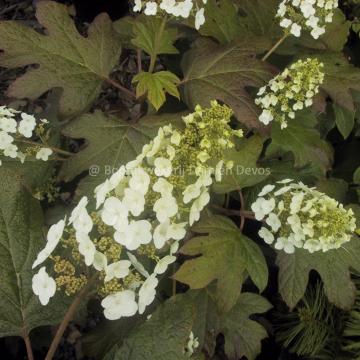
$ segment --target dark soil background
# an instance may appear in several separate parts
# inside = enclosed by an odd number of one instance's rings
[[[100,12],[107,12],[113,20],[117,20],[129,13],[128,1],[124,0],[64,0],[59,2],[67,4],[75,15],[75,20],[80,30],[84,27],[84,23],[90,23]],[[91,317],[81,326],[71,326],[54,359],[61,360],[92,359],[83,355],[79,339],[85,331],[97,325],[97,319]],[[0,0],[0,20],[19,20],[30,26],[37,26],[34,6],[39,0]],[[295,360],[300,358],[289,353],[275,342],[270,323],[274,322],[274,310],[267,315],[267,319],[259,319],[269,332],[270,337],[263,342],[263,351],[257,360]],[[15,360],[26,359],[26,353],[22,339],[16,338],[2,338],[0,342],[0,360]],[[52,334],[51,328],[35,329],[31,335],[36,359],[43,359]],[[8,86],[14,79],[25,71],[21,69],[6,69],[0,68],[0,105],[9,104],[11,99],[6,98],[5,92]],[[277,294],[277,270],[273,263],[272,254],[267,254],[271,276],[268,287],[264,295],[274,304],[282,304]],[[359,64],[360,54],[359,37],[352,33],[348,46],[349,55],[355,64]],[[112,108],[117,100],[110,92],[105,92],[97,105],[106,109]],[[211,360],[227,360],[224,350],[224,338],[220,335],[217,340],[216,354]],[[258,228],[256,223],[248,222],[245,228],[245,233],[255,239]],[[41,99],[33,103],[23,101],[17,102],[36,112],[38,107],[42,105]],[[131,60],[120,71],[131,73]],[[350,18],[353,14],[347,13]]]

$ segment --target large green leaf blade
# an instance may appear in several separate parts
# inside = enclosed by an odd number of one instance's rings
[[[211,216],[201,221],[193,227],[193,231],[200,234],[186,243],[180,250],[183,254],[194,256],[202,254],[202,256],[186,261],[180,268],[174,276],[176,280],[187,284],[193,289],[199,289],[204,287],[213,281],[217,279],[217,299],[220,306],[225,311],[230,309],[236,302],[239,296],[242,284],[248,273],[260,291],[263,291],[267,284],[268,276],[268,271],[265,259],[260,249],[254,242],[243,235],[231,220],[221,216]]]
[[[45,325],[55,324],[61,320],[65,310],[64,303],[60,300],[58,295],[45,307],[41,305],[39,299],[32,293],[32,276],[33,272],[31,268],[38,252],[44,246],[42,228],[43,222],[42,211],[39,204],[27,191],[11,172],[1,172],[0,191],[0,248],[1,264],[0,287],[0,336],[26,336],[34,328]]]
[[[331,250],[325,253],[319,252],[311,254],[307,251],[302,249],[297,249],[294,254],[287,254],[284,252],[279,252],[277,258],[277,264],[279,267],[279,290],[284,300],[290,308],[294,308],[305,293],[310,271],[315,270],[320,276],[324,284],[324,290],[330,302],[343,309],[349,309],[353,303],[355,298],[355,288],[350,276],[350,268],[360,271],[360,265],[358,260],[360,255],[360,241],[358,237],[354,237],[351,242],[347,244],[342,248],[335,250]]]
[[[66,6],[53,1],[42,1],[38,2],[36,15],[39,23],[47,29],[48,35],[43,35],[36,31],[15,21],[6,21],[0,22],[0,49],[5,51],[0,57],[0,65],[11,68],[37,64],[39,68],[30,70],[13,82],[8,90],[8,95],[14,97],[35,99],[50,89],[58,87],[64,89],[60,102],[60,111],[64,116],[68,116],[79,113],[89,108],[100,92],[102,83],[106,79],[118,60],[121,50],[121,46],[118,34],[112,27],[112,23],[107,14],[100,14],[89,27],[87,38],[81,36],[69,14]]]
[[[198,104],[204,106],[208,106],[211,100],[215,99],[225,103],[233,109],[238,121],[242,123],[249,128],[263,129],[262,124],[258,121],[259,109],[254,105],[254,100],[246,89],[250,87],[262,87],[271,77],[271,70],[268,64],[262,62],[255,57],[257,46],[260,44],[255,44],[251,41],[247,42],[243,40],[225,46],[216,44],[210,41],[202,41],[195,43],[195,47],[186,53],[182,63],[182,67],[184,72],[183,89],[184,100],[189,107],[193,108]]]

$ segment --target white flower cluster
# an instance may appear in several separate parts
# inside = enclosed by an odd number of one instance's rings
[[[144,10],[145,15],[152,16],[156,15],[162,12],[177,17],[181,17],[187,19],[193,12],[195,15],[195,28],[198,30],[205,22],[205,18],[204,14],[205,10],[199,3],[206,4],[208,0],[180,0],[182,1],[175,0],[145,1],[139,0],[135,0],[133,11],[138,12]]]
[[[296,37],[300,37],[303,28],[309,31],[314,39],[318,39],[326,30],[326,23],[331,23],[333,19],[334,11],[338,6],[338,0],[283,0],[280,4],[276,16],[280,18],[280,26],[286,29],[290,33]]]
[[[267,126],[273,120],[280,123],[281,128],[287,128],[287,119],[294,119],[296,111],[309,107],[313,104],[313,98],[319,91],[319,86],[323,83],[324,77],[324,73],[322,72],[323,64],[316,59],[307,58],[306,60],[299,60],[274,78],[265,86],[259,89],[255,103],[260,106],[263,110],[258,119]]]
[[[0,106],[0,153],[1,155],[15,159],[19,159],[23,163],[25,160],[26,156],[18,147],[14,142],[22,137],[27,139],[31,138],[36,127],[36,120],[33,116],[4,106]],[[46,161],[52,153],[51,149],[39,146],[39,149],[36,154],[36,159],[40,159]],[[18,113],[22,119],[18,122],[15,118]],[[43,123],[47,122],[46,120],[42,120]],[[2,163],[0,159],[0,166]]]
[[[295,248],[302,248],[307,250],[311,253],[318,251],[326,252],[331,249],[337,249],[350,240],[353,235],[356,228],[356,220],[351,209],[346,209],[337,201],[322,193],[301,183],[295,183],[288,179],[277,182],[277,186],[273,185],[266,185],[259,194],[257,201],[251,205],[257,220],[262,220],[264,224],[259,233],[266,243],[274,245],[276,249],[283,250],[288,254],[294,253]]]
[[[74,233],[78,250],[84,260],[85,264],[104,274],[105,284],[117,279],[122,279],[121,290],[112,291],[102,301],[105,316],[111,320],[133,315],[138,311],[141,315],[154,300],[158,283],[158,275],[163,274],[176,259],[174,255],[178,248],[180,242],[186,235],[187,227],[199,219],[200,213],[210,200],[209,189],[214,180],[220,181],[223,167],[232,165],[223,161],[224,150],[234,146],[232,136],[242,136],[241,131],[232,130],[228,124],[232,114],[231,110],[212,101],[211,108],[206,109],[196,106],[196,112],[183,118],[187,126],[182,131],[174,129],[169,125],[160,128],[156,137],[142,148],[142,152],[132,161],[123,166],[95,189],[96,213],[101,223],[102,231],[106,233],[105,237],[118,247],[126,249],[126,257],[109,264],[109,258],[96,246],[96,234],[94,219],[87,211],[88,199],[84,196],[74,209],[68,221],[64,219],[51,227],[48,233],[46,246],[38,255],[33,267],[40,265],[52,254],[61,238],[66,224],[71,226]],[[34,276],[33,289],[44,305],[53,294],[53,279],[44,274],[45,269],[41,268],[39,273]],[[132,252],[138,252],[151,246],[164,257],[152,256],[151,259],[157,261],[151,275]],[[140,276],[135,283],[127,281],[127,277],[136,274]]]

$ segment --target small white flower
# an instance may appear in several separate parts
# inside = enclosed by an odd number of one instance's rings
[[[123,204],[126,206],[133,216],[139,216],[144,210],[145,202],[145,198],[143,194],[143,193],[134,190],[129,188],[126,188],[124,192]]]
[[[98,271],[105,271],[105,270],[107,266],[107,259],[106,255],[101,252],[96,250],[94,256],[93,262],[92,264],[94,268]]]
[[[72,224],[75,219],[77,219],[83,210],[84,208],[85,210],[88,203],[88,199],[85,195],[84,197],[82,197],[78,204],[72,211],[71,215],[69,219],[69,224]]]
[[[45,261],[51,254],[54,250],[58,244],[63,234],[64,229],[65,225],[65,220],[61,220],[55,224],[51,226],[48,232],[47,237],[47,241],[46,245],[44,249],[38,253],[37,258],[33,264],[32,267],[33,269]]]
[[[259,121],[265,124],[266,125],[268,125],[274,118],[272,114],[269,110],[263,110],[262,114],[259,117]]]
[[[18,155],[18,151],[17,153],[18,147],[14,144],[9,144],[4,150],[4,155],[15,159]]]
[[[142,8],[142,1],[140,0],[135,0],[135,3],[133,9],[134,12],[140,12]]]
[[[93,222],[91,217],[88,213],[85,207],[79,211],[78,216],[74,219],[73,224],[74,229],[78,232],[88,234],[90,233],[93,227]]]
[[[53,153],[53,150],[49,148],[41,148],[36,154],[36,159],[46,161],[48,161],[49,155],[50,157]]]
[[[275,185],[268,184],[267,186],[266,184],[258,195],[260,197],[264,196],[271,192],[275,187]]]
[[[147,272],[145,268],[137,259],[134,255],[129,252],[127,252],[127,255],[131,263],[136,270],[142,275],[146,278],[147,278],[150,276],[148,272]]]
[[[50,298],[54,296],[56,291],[56,283],[54,279],[47,274],[46,269],[45,267],[42,267],[37,274],[34,275],[32,279],[32,287],[34,294],[38,296],[41,303],[44,306],[48,304]]]
[[[111,294],[106,297],[102,300],[101,304],[104,309],[104,316],[109,320],[115,320],[119,319],[123,317],[129,317],[135,315],[138,309],[138,306],[135,300],[135,293],[130,290],[125,290],[115,293],[116,294]]]
[[[173,185],[163,178],[159,178],[155,183],[153,186],[153,189],[154,191],[159,193],[164,197],[171,194],[173,190]]]
[[[264,199],[266,198],[260,197],[256,200],[256,202],[251,205],[251,208],[255,214],[255,217],[257,220],[261,220],[275,208],[275,200],[272,198],[269,200]]]
[[[181,135],[178,131],[174,130],[170,139],[171,143],[177,146],[180,144],[181,140]]]
[[[101,214],[101,217],[104,223],[115,228],[115,229],[120,230],[128,225],[128,209],[118,198],[114,197],[108,197],[105,202],[103,210]]]
[[[124,230],[115,232],[114,237],[115,241],[125,246],[129,250],[134,250],[138,248],[142,244],[147,244],[151,242],[152,238],[151,229],[152,227],[150,222],[146,220],[140,220],[138,221],[131,221],[130,223]]]
[[[11,118],[1,118],[0,121],[0,129],[7,133],[16,133],[17,129],[17,121]]]
[[[292,21],[290,19],[284,18],[285,19],[281,20],[280,25],[281,27],[286,28],[290,27],[292,25]]]
[[[95,244],[91,241],[88,235],[84,235],[82,241],[80,241],[78,249],[79,249],[80,254],[84,256],[85,262],[86,265],[89,266],[93,264],[96,250]]]
[[[273,213],[270,213],[267,218],[266,220],[266,224],[268,224],[274,232],[276,232],[280,229],[281,225],[281,223],[277,215]]]
[[[184,238],[186,234],[186,230],[185,228],[187,224],[188,223],[184,222],[182,223],[173,223],[169,226],[167,236],[168,234],[169,239],[173,239],[178,241],[183,239]]]
[[[172,196],[164,196],[166,197],[162,197],[155,202],[153,209],[159,222],[161,223],[172,217],[177,214],[178,210],[178,206],[176,202],[176,199]]]
[[[190,201],[199,197],[201,192],[201,189],[197,183],[194,184],[191,184],[187,186],[183,193],[183,200],[184,204],[188,204]]]
[[[167,219],[165,221],[161,223],[155,228],[153,236],[155,248],[160,249],[165,245],[166,241],[170,239],[169,233],[170,221],[171,220]]]
[[[7,148],[14,140],[14,138],[7,133],[3,131],[0,131],[0,149],[3,150]]]
[[[155,298],[156,292],[156,288],[158,284],[158,279],[157,279],[155,274],[152,274],[152,275],[148,277],[142,285],[139,291],[139,298],[138,302],[139,308],[139,314],[143,314],[145,310],[145,308],[153,302]]]
[[[147,193],[150,182],[150,177],[146,171],[143,168],[139,167],[133,170],[131,174],[132,175],[130,180],[129,183],[130,188],[145,195]]]
[[[259,236],[268,244],[272,244],[274,241],[274,236],[267,228],[263,227],[259,230]]]
[[[276,243],[275,244],[275,248],[278,250],[283,250],[287,253],[290,254],[294,253],[295,249],[294,245],[290,239],[283,237],[279,237],[281,238],[278,238]]]
[[[159,260],[159,261],[155,267],[154,272],[156,274],[160,274],[158,275],[165,273],[169,265],[175,262],[176,261],[176,257],[174,256],[168,255]]]
[[[301,33],[301,28],[302,30],[301,26],[295,23],[294,22],[291,26],[290,32],[296,37],[300,37]]]
[[[159,177],[163,176],[164,177],[168,177],[171,175],[172,171],[172,165],[170,160],[162,157],[158,157],[160,158],[156,158],[154,162],[155,170],[154,168],[155,175]]]
[[[222,160],[218,162],[215,169],[215,178],[217,182],[220,182],[222,179],[222,173],[224,162],[223,160]]]
[[[36,126],[36,122],[35,118],[31,115],[30,115],[23,113],[21,115],[22,119],[19,124],[18,130],[20,134],[27,138],[31,138],[34,130]]]
[[[112,190],[112,187],[110,182],[109,179],[106,179],[105,182],[104,182],[96,187],[94,191],[96,199],[96,209],[98,209],[104,202],[108,193]]]
[[[195,26],[196,30],[199,30],[201,26],[205,23],[204,8],[200,8],[196,13],[195,18]]]
[[[112,280],[114,278],[119,278],[117,279],[125,278],[130,272],[129,267],[130,269],[131,263],[131,262],[127,260],[121,260],[111,264],[106,267],[105,272],[106,273],[105,282]]]
[[[156,15],[157,13],[157,7],[158,7],[157,3],[153,1],[148,1],[150,2],[147,2],[145,8],[144,13],[149,16]]]

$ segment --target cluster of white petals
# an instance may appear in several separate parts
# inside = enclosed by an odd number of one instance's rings
[[[255,214],[256,219],[263,222],[263,226],[259,232],[260,237],[268,244],[273,244],[277,250],[283,250],[288,254],[294,253],[295,248],[302,248],[312,253],[320,250],[324,252],[333,249],[338,249],[345,243],[350,241],[356,228],[356,221],[352,209],[346,209],[339,202],[320,192],[301,183],[296,183],[286,179],[274,185],[266,185],[258,195],[258,199],[253,203],[251,207]]]
[[[28,139],[32,137],[36,126],[36,120],[34,116],[4,106],[0,106],[0,155],[14,159],[18,159],[23,163],[25,160],[26,156],[15,143],[18,140],[22,138]],[[53,152],[50,148],[40,147],[36,154],[36,159],[40,159],[44,161],[47,161],[49,157]],[[46,120],[42,120],[43,123],[47,122]],[[18,122],[16,116],[20,118]],[[1,159],[0,164],[1,166]]]
[[[195,18],[195,28],[198,30],[205,22],[205,14],[204,16],[205,9],[201,6],[207,3],[207,0],[156,0],[158,1],[153,0],[149,1],[141,0],[135,0],[133,9],[135,12],[139,12],[143,11],[145,15],[150,16],[154,16],[158,14],[165,13],[172,16],[187,19],[190,15],[194,14]]]
[[[142,314],[155,298],[158,279],[176,259],[174,255],[179,246],[179,242],[185,237],[189,226],[199,220],[201,212],[210,200],[209,189],[214,181],[221,181],[222,169],[232,164],[224,161],[224,151],[234,146],[233,136],[242,137],[242,131],[230,129],[229,122],[233,112],[228,107],[220,105],[214,101],[209,109],[203,109],[198,105],[195,112],[183,118],[185,125],[185,130],[178,130],[169,125],[159,128],[157,135],[146,145],[135,159],[122,166],[94,190],[95,212],[89,213],[87,209],[90,205],[87,197],[83,197],[73,210],[68,220],[64,219],[50,228],[46,246],[38,255],[33,267],[40,265],[49,257],[54,258],[53,253],[62,236],[64,231],[73,236],[76,243],[76,248],[86,266],[94,269],[102,274],[105,285],[121,279],[120,288],[116,285],[102,301],[105,316],[111,320],[126,316],[131,316],[138,312]],[[114,248],[119,247],[120,256],[116,261],[111,261],[105,252],[98,246],[99,226],[106,235],[106,241],[112,242]],[[150,258],[156,264],[145,267],[137,257],[144,255],[144,249],[153,249],[154,253]]]
[[[302,29],[310,31],[311,36],[315,39],[317,39],[326,32],[326,24],[332,22],[334,14],[334,10],[338,7],[338,0],[283,0],[280,4],[276,16],[280,18],[280,26],[286,29],[289,33],[300,38]]]
[[[259,120],[266,125],[273,121],[279,122],[282,128],[286,128],[289,119],[294,119],[297,111],[312,106],[313,102],[313,98],[319,91],[319,86],[323,83],[324,77],[324,73],[322,72],[323,64],[319,62],[316,58],[312,59],[308,58],[305,60],[299,60],[286,69],[274,78],[265,86],[259,89],[255,103],[261,107],[263,111],[259,117]]]

